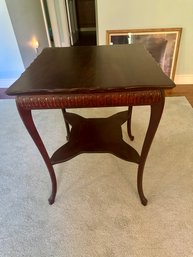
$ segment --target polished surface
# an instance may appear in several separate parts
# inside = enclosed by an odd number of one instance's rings
[[[72,158],[82,153],[110,153],[126,161],[133,162],[139,165],[140,157],[137,151],[123,140],[122,136],[122,132],[121,125],[128,121],[130,115],[127,111],[123,111],[115,114],[107,118],[85,118],[73,113],[65,113],[64,116],[65,121],[72,126],[69,135],[68,142],[62,146],[52,155],[51,159],[51,163],[55,164],[70,160]]]
[[[39,150],[46,165],[51,179],[52,187],[49,203],[53,204],[55,200],[57,189],[57,183],[53,165],[70,159],[81,153],[90,152],[107,152],[115,155],[125,160],[138,164],[137,183],[137,188],[142,205],[147,205],[147,200],[143,192],[143,173],[147,156],[162,115],[165,100],[164,89],[172,88],[176,85],[163,73],[161,69],[142,45],[134,45],[109,46],[85,47],[61,48],[53,48],[45,49],[16,82],[8,89],[7,93],[11,95],[16,95],[16,102],[19,113],[23,122]],[[34,109],[61,109],[63,114],[67,132],[67,138],[68,142],[53,153],[51,159],[33,121],[32,112]],[[139,153],[122,139],[122,133],[121,124],[127,121],[127,128],[129,139],[134,139],[131,129],[132,106],[150,105],[150,118],[148,127],[140,153]],[[86,119],[72,113],[67,113],[65,108],[74,108],[109,107],[112,106],[128,106],[128,111],[116,114],[108,118]]]
[[[152,89],[172,88],[176,85],[165,75],[149,53],[144,48],[141,44],[135,44],[133,45],[96,46],[86,46],[66,48],[46,48],[25,71],[22,75],[7,91],[7,95],[19,95],[61,93],[84,93],[93,92],[114,91]]]

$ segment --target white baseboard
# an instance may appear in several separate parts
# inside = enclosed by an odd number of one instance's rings
[[[181,85],[186,84],[192,84],[193,86],[193,74],[189,74],[185,75],[176,75],[174,81],[176,84],[183,84]]]
[[[0,79],[0,88],[7,88],[13,84],[17,79],[18,78],[11,78],[9,79]]]

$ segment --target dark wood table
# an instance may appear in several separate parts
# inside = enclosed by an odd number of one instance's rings
[[[149,150],[161,118],[165,100],[164,89],[175,87],[175,85],[163,72],[147,51],[139,44],[135,45],[95,46],[63,48],[48,48],[44,50],[26,70],[16,82],[7,90],[7,95],[15,95],[17,107],[22,120],[40,152],[48,169],[51,178],[52,186],[52,191],[49,200],[50,205],[54,203],[57,190],[57,183],[54,170],[53,165],[69,160],[79,154],[90,152],[111,153],[124,160],[138,164],[137,187],[141,202],[144,206],[148,203],[144,195],[142,183],[144,167]],[[37,109],[62,109],[67,131],[67,143],[62,146],[50,157],[34,124],[31,111]],[[132,141],[134,138],[131,132],[131,124],[132,106],[149,105],[151,112],[149,124],[140,155],[133,147],[123,141],[122,137],[121,124],[127,121],[128,135]],[[114,106],[127,106],[128,110],[115,114],[108,118],[94,118],[86,119],[77,115],[66,112],[66,108],[116,107]]]

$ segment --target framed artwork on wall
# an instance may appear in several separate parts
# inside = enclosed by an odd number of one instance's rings
[[[142,43],[147,50],[148,50],[155,60],[160,66],[164,73],[173,80],[174,79],[177,61],[180,43],[182,28],[165,28],[157,29],[139,29],[117,30],[106,30],[106,42],[108,45],[119,44],[129,44]]]

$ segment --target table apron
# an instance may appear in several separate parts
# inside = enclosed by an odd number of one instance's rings
[[[153,90],[135,91],[115,92],[93,93],[71,94],[48,94],[42,95],[44,94],[38,95],[21,95],[17,96],[16,101],[18,105],[22,108],[26,110],[39,109],[51,109],[74,108],[81,108],[104,107],[127,106],[150,105],[159,103],[164,96],[164,93],[162,89],[158,90]]]

